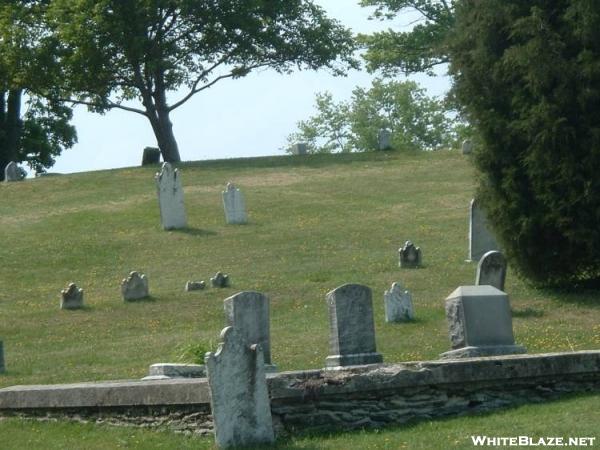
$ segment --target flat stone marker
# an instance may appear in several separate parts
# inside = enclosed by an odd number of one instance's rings
[[[390,290],[385,291],[384,295],[385,315],[385,321],[389,323],[392,322],[404,322],[412,320],[414,317],[414,313],[412,301],[412,296],[408,290],[404,290],[400,283],[395,282],[392,285]]]
[[[187,220],[185,211],[183,191],[181,180],[178,170],[173,168],[170,163],[164,162],[160,173],[157,173],[155,177],[157,188],[162,227],[166,230],[186,228],[187,224]]]
[[[67,288],[61,291],[61,296],[60,309],[69,309],[69,310],[82,308],[84,304],[84,294],[83,289],[78,288],[75,283],[70,283]]]
[[[4,349],[3,346],[3,341],[0,341],[0,374],[5,372]]]
[[[214,427],[215,440],[218,447],[223,448],[268,444],[275,440],[262,351],[260,345],[248,346],[245,337],[233,327],[227,327],[221,333],[221,343],[216,353],[208,352],[205,357]]]
[[[298,143],[291,146],[291,153],[295,155],[305,155],[308,153],[307,144],[305,143]]]
[[[382,151],[385,150],[391,149],[391,136],[392,136],[390,131],[386,129],[379,129],[378,132],[377,138],[378,150]]]
[[[471,154],[473,150],[473,144],[471,140],[469,139],[465,139],[462,144],[462,154]]]
[[[247,215],[244,197],[241,191],[233,185],[230,181],[227,185],[226,190],[222,192],[223,203],[226,221],[227,224],[247,224]]]
[[[462,286],[458,288],[446,299],[445,305],[452,350],[439,355],[443,359],[449,359],[526,353],[524,346],[515,345],[509,299],[507,294],[492,286],[483,285],[481,286]]]
[[[206,370],[205,365],[195,364],[167,363],[158,363],[150,365],[148,375],[145,379],[155,379],[178,378],[201,378],[206,376]]]
[[[490,232],[485,212],[480,206],[476,199],[473,199],[470,204],[469,225],[469,260],[474,261],[479,261],[482,256],[489,251],[494,250],[499,250],[499,246],[493,234]]]
[[[422,262],[422,253],[420,247],[416,247],[411,241],[406,241],[403,247],[399,248],[399,267],[404,268],[417,268],[421,266]]]
[[[227,325],[235,327],[238,332],[245,338],[248,345],[258,344],[261,346],[264,357],[264,362],[269,372],[276,371],[276,367],[272,363],[271,359],[270,338],[270,311],[269,298],[262,293],[250,291],[243,291],[232,296],[224,300],[224,307]]]
[[[506,259],[502,253],[494,250],[486,253],[483,255],[478,264],[476,275],[475,285],[490,285],[502,291],[504,291],[507,267]]]
[[[214,287],[224,288],[230,286],[230,280],[229,275],[221,273],[222,272],[217,272],[214,277],[210,277],[211,285]]]
[[[205,281],[187,281],[186,285],[185,286],[185,291],[187,292],[205,289],[206,285]]]
[[[18,165],[14,161],[10,161],[5,167],[4,176],[4,182],[11,182],[18,181],[22,180],[22,174],[20,169]]]
[[[121,283],[121,291],[124,301],[131,301],[145,298],[149,296],[148,280],[145,274],[142,274],[136,271],[132,271]]]
[[[371,289],[366,286],[355,284],[345,284],[329,292],[326,296],[329,313],[330,339],[330,354],[326,359],[326,368],[331,368],[355,365],[374,364],[383,362],[383,357],[376,349]]]
[[[160,149],[156,147],[145,147],[143,150],[142,162],[141,163],[142,166],[156,164],[160,163]]]

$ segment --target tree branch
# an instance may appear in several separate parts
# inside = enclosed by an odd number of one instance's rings
[[[105,107],[108,109],[119,109],[127,111],[132,112],[148,117],[146,111],[139,109],[122,105],[117,103],[111,102],[104,104],[99,103],[73,99],[69,98],[52,98],[53,100],[64,103],[70,103],[76,105],[82,105],[94,107]]]

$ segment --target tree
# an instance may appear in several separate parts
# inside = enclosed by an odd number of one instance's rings
[[[449,62],[448,48],[446,40],[454,24],[454,2],[450,0],[361,0],[361,6],[376,6],[374,18],[384,20],[389,20],[406,13],[411,14],[416,17],[414,26],[409,31],[395,31],[391,29],[369,35],[359,35],[359,39],[367,48],[364,58],[367,63],[367,69],[372,72],[378,70],[389,76],[396,75],[400,73],[409,74],[424,72],[432,75],[434,67]]]
[[[546,284],[560,284],[598,278],[600,274],[600,111],[600,13],[595,2],[588,0],[531,1],[507,0],[464,0],[457,4],[456,23],[450,46],[451,70],[455,80],[455,93],[484,142],[474,158],[480,173],[478,194],[499,239],[514,267],[534,282]]]
[[[259,68],[271,68],[280,72],[290,72],[294,67],[312,69],[329,68],[341,74],[343,64],[352,64],[353,41],[350,31],[343,28],[334,20],[327,18],[323,10],[307,0],[54,0],[52,7],[51,24],[63,46],[64,54],[62,58],[66,91],[76,94],[60,98],[89,106],[93,111],[104,112],[114,107],[142,115],[149,120],[165,161],[178,162],[180,157],[169,114],[195,95],[224,79],[242,77]],[[187,92],[175,100],[169,101],[168,94],[184,86]],[[142,108],[133,107],[128,101],[141,99]]]
[[[55,163],[54,157],[76,142],[75,128],[69,124],[73,112],[68,107],[44,98],[42,92],[55,84],[52,67],[55,62],[54,46],[48,41],[42,18],[45,12],[45,2],[35,1],[0,1],[0,181],[4,176],[4,169],[10,161],[25,162],[37,172],[42,172]]]
[[[355,88],[350,101],[335,103],[330,93],[317,94],[316,101],[317,115],[298,123],[298,131],[288,137],[288,143],[307,142],[309,152],[316,153],[367,151],[376,149],[379,129],[388,129],[392,136],[392,147],[396,149],[433,150],[444,147],[451,147],[457,139],[457,121],[446,114],[443,102],[428,97],[423,89],[414,82],[386,81],[375,79],[369,89]]]

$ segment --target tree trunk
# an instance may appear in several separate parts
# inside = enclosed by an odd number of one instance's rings
[[[19,157],[18,146],[22,128],[20,115],[21,105],[22,90],[11,90],[7,92],[5,91],[0,92],[0,134],[2,137],[0,140],[0,181],[4,180],[4,170],[7,164],[12,161],[18,162]]]
[[[164,161],[172,163],[180,162],[181,160],[180,155],[170,119],[168,110],[165,109],[161,112],[157,112],[155,116],[150,119],[155,136]]]

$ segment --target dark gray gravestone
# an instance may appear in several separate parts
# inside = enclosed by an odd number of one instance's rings
[[[156,164],[160,163],[160,149],[156,147],[145,147],[143,150],[142,162],[142,166]]]
[[[403,247],[399,248],[399,267],[404,268],[417,268],[421,266],[422,262],[422,253],[420,247],[416,247],[411,241],[406,241]]]
[[[493,250],[484,254],[478,264],[476,275],[475,285],[490,285],[502,291],[504,291],[507,267],[506,259],[501,252]]]
[[[291,153],[294,155],[304,155],[308,152],[306,143],[298,143],[291,146]]]
[[[5,166],[4,179],[5,182],[10,182],[19,181],[23,179],[22,171],[19,167],[15,162],[11,161]]]
[[[243,291],[232,296],[224,300],[224,306],[227,324],[236,328],[246,340],[248,345],[259,344],[262,349],[264,357],[264,362],[268,366],[267,370],[274,371],[275,369],[271,361],[270,338],[270,314],[269,301],[268,297],[259,292],[247,291]]]
[[[75,283],[70,283],[67,288],[61,291],[61,296],[60,309],[78,309],[83,308],[84,302],[84,294],[83,289],[78,288]]]
[[[366,286],[355,284],[345,284],[328,293],[326,297],[329,310],[330,334],[330,354],[326,359],[326,367],[333,367],[381,363],[383,359],[381,354],[376,351],[376,346],[373,315],[372,296],[371,289]]]
[[[379,129],[378,132],[377,138],[378,150],[382,151],[385,150],[391,149],[391,133],[389,130],[385,129]]]

